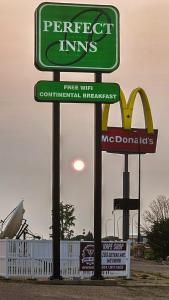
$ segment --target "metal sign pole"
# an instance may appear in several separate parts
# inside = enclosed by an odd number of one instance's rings
[[[140,225],[140,200],[141,184],[141,155],[139,151],[139,175],[138,190],[138,196],[139,202],[138,217],[138,244],[141,240]]]
[[[128,155],[126,152],[125,155],[124,153],[125,163],[123,175],[123,198],[129,198],[129,183],[130,177],[129,179],[128,164]],[[129,211],[130,210],[126,209],[124,210],[123,211],[123,240],[126,241],[129,239]]]
[[[94,280],[99,280],[103,279],[102,275],[101,274],[101,227],[102,205],[102,161],[101,140],[101,134],[102,130],[101,126],[102,122],[102,105],[98,103],[96,104],[95,105],[95,147],[94,168],[94,242],[95,246],[94,265],[94,274],[95,275],[90,278]],[[102,82],[102,74],[100,73],[95,73],[95,82],[97,83]]]
[[[60,275],[60,103],[53,103],[53,137],[52,170],[52,227],[53,249],[53,273],[51,277],[51,279],[63,279]],[[60,81],[60,72],[54,72],[54,78],[53,76],[54,81]]]

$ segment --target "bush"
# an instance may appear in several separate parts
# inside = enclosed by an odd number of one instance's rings
[[[163,219],[159,221],[155,221],[148,232],[147,233],[148,244],[149,244],[153,252],[152,255],[156,260],[161,258],[162,259],[166,259],[166,258],[169,254],[169,218],[165,219]]]

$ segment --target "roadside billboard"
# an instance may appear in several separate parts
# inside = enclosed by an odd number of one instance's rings
[[[36,11],[35,22],[35,35],[36,39],[35,64],[38,69],[45,71],[52,71],[57,70],[61,71],[104,72],[111,72],[119,67],[119,12],[114,6],[102,5],[75,4],[63,3],[44,3],[40,4]]]

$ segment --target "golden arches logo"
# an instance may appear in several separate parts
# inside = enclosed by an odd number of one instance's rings
[[[127,102],[124,94],[122,90],[120,90],[120,105],[122,120],[122,125],[124,129],[131,129],[131,124],[132,120],[133,110],[137,94],[139,94],[142,102],[144,114],[145,122],[145,126],[147,130],[147,133],[153,133],[154,131],[153,127],[153,123],[151,111],[149,103],[148,98],[145,92],[142,88],[138,87],[131,92],[128,102]],[[102,130],[105,131],[107,130],[108,120],[109,111],[110,107],[110,104],[105,104],[103,109],[102,116]]]

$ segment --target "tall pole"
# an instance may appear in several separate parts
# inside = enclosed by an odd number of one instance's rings
[[[101,274],[101,228],[102,206],[102,162],[101,141],[102,119],[102,106],[100,103],[96,103],[98,104],[95,104],[95,145],[94,154],[95,152],[94,161],[94,243],[95,247],[94,262],[94,276],[91,277],[91,279],[99,280],[103,279],[102,275]],[[95,82],[98,83],[102,82],[102,74],[98,72],[99,73],[95,73]]]
[[[52,160],[52,226],[53,248],[53,273],[51,277],[51,279],[63,279],[60,275],[60,103],[55,103],[54,101],[53,106],[53,127]],[[53,76],[54,81],[60,81],[60,73],[58,72],[54,72],[54,78]]]
[[[139,243],[141,239],[140,226],[140,201],[141,185],[141,155],[139,151],[139,177],[138,192],[139,205],[138,214],[138,243]]]
[[[130,190],[129,192],[129,187],[130,181],[128,169],[128,155],[126,152],[124,155],[125,161],[124,159],[124,164],[123,181],[123,198],[129,198]],[[123,240],[125,241],[129,239],[129,211],[130,210],[126,209],[124,210],[123,211]]]

